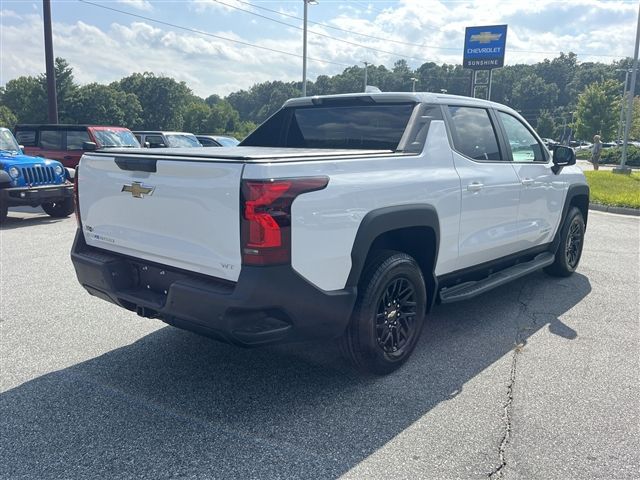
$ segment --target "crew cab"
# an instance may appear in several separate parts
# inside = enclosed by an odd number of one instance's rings
[[[98,148],[118,147],[123,148],[140,148],[139,144],[129,129],[123,127],[113,126],[87,125],[43,124],[19,124],[14,128],[16,139],[24,148],[26,154],[43,157],[59,161],[66,167],[75,169],[84,151],[86,143],[93,144]]]
[[[0,224],[4,222],[7,216],[9,207],[25,205],[34,207],[41,206],[46,213],[53,217],[65,217],[74,212],[73,195],[73,187],[70,181],[74,174],[74,170],[66,169],[58,161],[24,155],[21,147],[17,142],[9,129],[0,127]]]
[[[532,128],[517,112],[503,105],[478,99],[429,93],[371,93],[299,98],[290,100],[235,148],[195,149],[114,150],[84,154],[77,179],[79,226],[71,254],[78,280],[89,293],[144,316],[242,346],[337,337],[346,356],[361,370],[383,375],[397,369],[413,352],[427,315],[436,304],[467,300],[543,267],[550,275],[570,276],[579,264],[587,219],[589,190],[571,148],[558,146],[552,155]]]

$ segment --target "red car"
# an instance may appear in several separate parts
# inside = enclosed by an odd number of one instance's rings
[[[94,142],[97,148],[118,147],[140,148],[140,145],[130,130],[124,127],[110,126],[79,125],[41,124],[20,124],[15,127],[14,134],[19,143],[23,146],[25,154],[33,156],[38,156],[60,161],[66,167],[75,168],[84,152],[83,147],[84,142]]]

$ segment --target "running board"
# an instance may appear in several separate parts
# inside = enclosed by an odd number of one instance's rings
[[[546,252],[536,256],[533,260],[515,265],[490,275],[483,280],[467,282],[447,288],[442,289],[439,294],[441,303],[451,303],[469,299],[476,296],[547,266],[554,262],[554,253]]]

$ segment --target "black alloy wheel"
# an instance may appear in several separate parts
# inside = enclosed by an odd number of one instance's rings
[[[584,244],[585,225],[583,216],[581,211],[575,207],[571,207],[560,229],[560,243],[555,255],[554,263],[543,269],[546,273],[553,276],[564,277],[572,275],[578,266],[581,256]]]
[[[351,320],[340,341],[341,349],[345,357],[353,363],[355,367],[364,372],[380,375],[391,373],[407,361],[416,345],[423,327],[427,303],[426,285],[420,267],[412,257],[402,252],[382,250],[373,253],[367,261],[358,286],[358,297]]]
[[[416,298],[415,287],[408,278],[401,277],[393,280],[389,283],[378,303],[378,309],[376,317],[376,334],[378,344],[387,355],[398,357],[402,356],[404,350],[416,334]]]

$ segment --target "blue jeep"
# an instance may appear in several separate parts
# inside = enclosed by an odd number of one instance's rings
[[[6,219],[8,207],[26,205],[35,207],[40,205],[46,213],[53,217],[65,217],[74,212],[73,193],[73,186],[70,182],[75,172],[70,169],[65,169],[60,162],[39,157],[32,157],[23,154],[21,149],[10,130],[0,127],[0,224]]]

